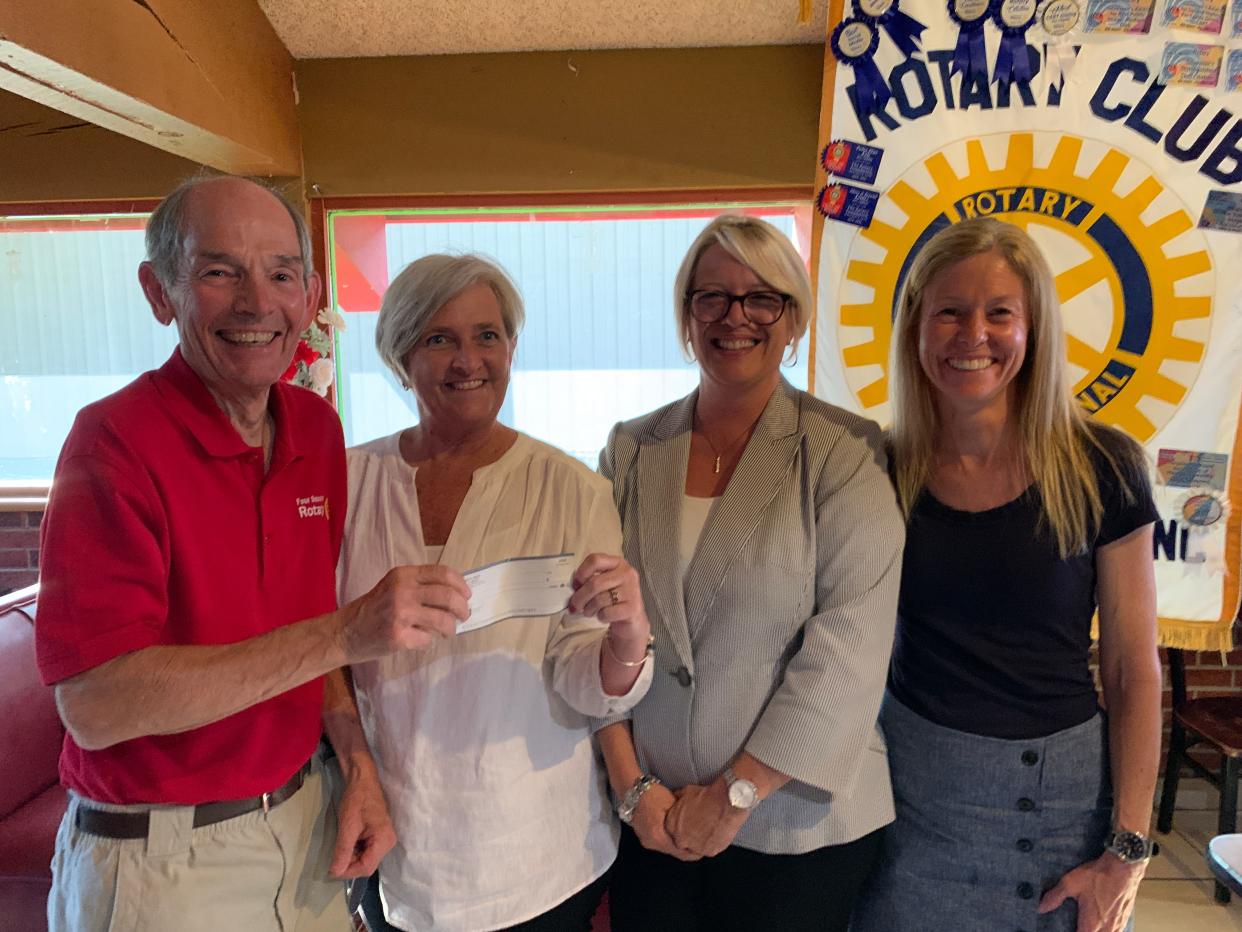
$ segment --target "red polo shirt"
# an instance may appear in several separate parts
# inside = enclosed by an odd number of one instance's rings
[[[309,391],[281,383],[272,388],[270,404],[276,430],[270,470],[265,475],[261,450],[246,445],[178,350],[164,366],[81,411],[62,450],[42,527],[41,582],[36,628],[37,659],[44,682],[52,684],[126,653],[153,645],[199,645],[237,642],[336,608],[334,576],[347,497],[341,426],[331,406]],[[66,735],[60,765],[62,783],[90,799],[116,803],[194,803],[256,795],[281,785],[314,751],[321,729],[322,679],[317,679],[222,720],[184,733],[137,738],[100,751],[86,751]]]

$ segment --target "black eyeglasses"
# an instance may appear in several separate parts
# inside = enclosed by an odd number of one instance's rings
[[[759,326],[771,326],[779,320],[791,298],[788,294],[771,291],[756,291],[743,294],[732,294],[715,290],[694,290],[685,295],[691,315],[701,323],[714,323],[726,317],[734,302],[739,302],[748,321]]]

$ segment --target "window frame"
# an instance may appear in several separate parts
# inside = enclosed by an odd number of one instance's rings
[[[314,266],[325,279],[325,295],[330,293],[330,283],[326,279],[331,245],[329,215],[338,211],[437,210],[446,211],[494,208],[502,211],[528,210],[534,214],[549,209],[617,207],[621,209],[718,203],[728,205],[759,207],[787,201],[795,205],[795,221],[801,240],[811,245],[814,187],[802,186],[670,189],[646,191],[498,194],[324,196],[312,183],[308,209]]]

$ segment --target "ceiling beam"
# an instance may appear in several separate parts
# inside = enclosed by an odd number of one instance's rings
[[[238,174],[293,176],[301,175],[301,143],[297,120],[293,61],[254,0],[214,0],[204,3],[175,0],[5,0],[0,5],[0,88],[195,162]]]

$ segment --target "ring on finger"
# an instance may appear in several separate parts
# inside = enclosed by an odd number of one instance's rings
[[[617,605],[621,600],[617,587],[611,587],[608,591],[611,605]]]

